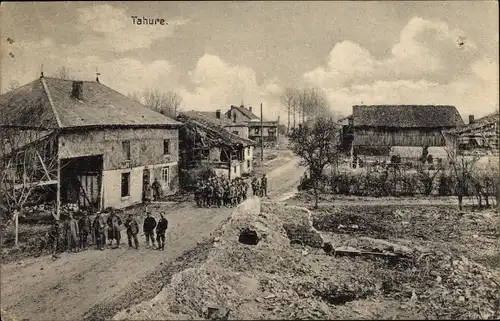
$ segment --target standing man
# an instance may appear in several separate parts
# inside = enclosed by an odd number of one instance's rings
[[[120,217],[115,213],[115,210],[111,210],[111,211],[107,219],[108,231],[109,245],[111,248],[113,239],[117,240],[116,241],[117,247],[118,249],[120,246],[120,237],[121,239],[120,226],[122,225],[122,221]]]
[[[258,189],[257,186],[258,182],[256,177],[253,177],[251,184],[253,193],[253,196],[256,196],[257,194]]]
[[[157,240],[158,246],[158,250],[164,250],[165,244],[166,235],[165,235],[168,228],[168,221],[165,217],[163,212],[161,212],[160,217],[160,219],[156,227]]]
[[[245,200],[247,199],[247,195],[249,187],[249,185],[247,181],[245,179],[243,182],[243,199]]]
[[[214,188],[213,183],[211,180],[208,184],[207,191],[207,206],[210,207],[213,205],[214,201]]]
[[[102,251],[104,250],[105,240],[105,231],[106,223],[100,212],[97,212],[95,218],[93,222],[93,227],[96,243],[97,248],[101,250]]]
[[[152,187],[154,195],[154,199],[155,201],[159,201],[161,197],[162,191],[161,185],[156,177],[152,185]]]
[[[69,213],[69,216],[67,221],[66,222],[66,226],[67,250],[69,252],[77,252],[77,245],[78,225],[77,221],[74,218],[72,213]]]
[[[89,243],[88,241],[88,237],[91,232],[92,224],[90,219],[87,213],[85,212],[84,212],[82,217],[79,219],[78,223],[80,238],[80,250],[87,249],[88,249]]]
[[[49,231],[48,236],[49,242],[51,249],[52,259],[54,260],[60,257],[57,255],[59,249],[60,231],[60,224],[59,219],[54,217],[54,220],[50,230]]]
[[[202,187],[200,182],[198,182],[195,189],[194,194],[195,201],[198,207],[202,207],[201,200]]]
[[[154,230],[157,225],[155,218],[151,216],[151,210],[147,208],[146,213],[146,217],[143,224],[143,231],[145,235],[146,241],[146,247],[149,247],[149,240],[151,240],[151,244],[153,249],[155,247],[154,240]]]
[[[130,214],[125,222],[125,226],[127,230],[128,243],[129,247],[132,247],[132,239],[133,239],[135,247],[137,250],[139,248],[139,244],[137,235],[139,231],[139,225],[137,221],[133,216],[130,212]]]
[[[267,197],[267,178],[265,173],[264,173],[261,179],[261,183],[262,195],[263,196]]]

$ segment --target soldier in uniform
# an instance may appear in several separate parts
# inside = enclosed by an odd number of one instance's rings
[[[159,201],[161,197],[162,191],[161,185],[156,177],[152,185],[153,192],[153,196],[155,201]]]
[[[219,184],[218,182],[216,189],[217,207],[220,208],[223,204],[224,190],[222,186],[222,182],[220,182]]]
[[[214,201],[214,188],[213,183],[211,180],[208,184],[207,189],[207,207],[211,207],[213,205]]]
[[[253,177],[251,184],[253,193],[254,196],[258,195],[257,192],[258,192],[258,188],[257,186],[258,182],[256,177]]]
[[[166,237],[165,235],[168,228],[168,221],[165,217],[163,212],[160,213],[160,218],[156,227],[157,240],[158,246],[158,250],[164,250]]]
[[[201,203],[202,207],[206,207],[207,205],[208,190],[208,186],[207,182],[203,181],[201,187],[201,198],[202,196]]]
[[[267,178],[265,173],[264,173],[261,179],[261,190],[262,188],[261,196],[263,196],[267,197]]]
[[[60,230],[60,224],[59,219],[54,217],[54,220],[52,225],[48,233],[48,242],[51,249],[52,258],[55,260],[55,259],[59,258],[58,252],[59,250]]]
[[[230,205],[230,194],[229,183],[226,181],[224,184],[224,189],[223,198],[224,206],[226,206],[226,207]]]
[[[230,183],[230,201],[231,207],[234,207],[236,204],[236,190],[235,186],[234,181]]]
[[[202,187],[200,182],[198,182],[195,189],[194,194],[195,201],[197,206],[200,207],[202,207],[202,202],[201,204],[202,198],[201,200]]]
[[[67,251],[70,252],[77,252],[77,238],[79,230],[77,221],[74,218],[72,213],[69,213],[65,226],[67,245]]]
[[[116,214],[114,210],[111,210],[111,211],[107,219],[108,233],[109,245],[111,248],[113,239],[116,240],[117,248],[121,247],[120,246],[120,237],[121,239],[120,226],[122,225],[122,221],[120,217]]]
[[[146,247],[149,247],[149,240],[151,240],[151,245],[153,249],[155,247],[154,240],[154,230],[157,224],[155,218],[151,216],[151,210],[147,209],[146,216],[146,217],[143,224],[143,231],[145,235],[146,241]]]
[[[243,195],[243,200],[246,200],[247,199],[247,195],[249,186],[247,181],[243,181],[242,183]]]
[[[129,247],[132,247],[132,239],[134,242],[135,248],[138,249],[139,247],[139,243],[137,235],[138,235],[139,231],[139,225],[137,221],[133,216],[134,215],[130,214],[124,224],[127,230],[128,243]]]
[[[100,212],[97,212],[96,216],[93,222],[93,227],[96,243],[97,249],[98,247],[101,251],[104,250],[104,246],[106,241],[105,236],[105,231],[106,223]]]
[[[87,213],[85,212],[84,212],[82,217],[79,219],[78,224],[80,239],[80,250],[87,249],[89,248],[88,236],[91,235],[92,225],[91,221]]]

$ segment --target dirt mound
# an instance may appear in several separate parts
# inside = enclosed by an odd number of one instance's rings
[[[238,207],[227,224],[215,234],[214,243],[207,260],[199,266],[187,269],[174,275],[171,282],[155,298],[118,313],[113,319],[353,319],[377,319],[398,318],[411,319],[434,318],[495,318],[495,297],[500,293],[495,281],[498,276],[485,267],[456,256],[447,256],[434,251],[423,252],[402,245],[399,250],[409,258],[407,264],[391,264],[386,260],[376,258],[368,259],[362,256],[346,257],[327,255],[319,248],[290,244],[289,232],[284,226],[291,223],[314,232],[310,225],[310,213],[301,209],[271,203],[261,204],[257,198],[251,198]],[[364,237],[359,244],[374,246],[395,252],[398,244],[387,241]]]

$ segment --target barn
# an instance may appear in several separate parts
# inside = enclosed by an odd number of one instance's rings
[[[351,119],[347,124],[348,128],[344,128],[345,140],[349,140],[350,149],[352,155],[381,156],[390,156],[395,153],[403,157],[420,157],[424,148],[428,147],[430,153],[434,152],[441,154],[448,143],[443,133],[444,130],[448,130],[465,124],[455,106],[446,105],[354,105]]]

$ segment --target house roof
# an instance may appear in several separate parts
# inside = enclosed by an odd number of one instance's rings
[[[500,115],[498,111],[478,119],[473,122],[473,123],[465,125],[465,124],[459,127],[448,130],[447,133],[456,134],[461,134],[468,133],[473,131],[484,127],[485,126],[496,123],[499,124],[500,122]]]
[[[184,124],[184,128],[190,129],[203,137],[205,142],[212,146],[217,147],[224,146],[231,147],[248,146],[257,144],[252,140],[246,139],[232,133],[211,121],[192,113],[191,114],[183,112],[185,113],[180,113],[177,119]]]
[[[241,112],[246,117],[250,120],[260,120],[260,118],[254,114],[248,109],[244,107],[238,106],[231,106],[231,108],[233,108]]]
[[[455,107],[447,105],[355,105],[353,108],[353,120],[354,126],[384,127],[401,128],[449,128],[459,126],[464,124],[463,120]]]
[[[190,117],[199,118],[209,121],[220,126],[226,127],[233,126],[246,126],[246,124],[242,122],[234,122],[230,119],[223,113],[221,113],[221,117],[217,118],[216,112],[206,111],[197,111],[191,110],[193,111],[187,111],[182,113]]]
[[[49,128],[66,128],[100,126],[130,126],[181,125],[180,123],[157,112],[152,110],[112,89],[96,81],[83,81],[83,101],[71,97],[73,81],[46,77],[42,77],[30,83],[0,96],[0,111],[2,115],[0,125],[23,126]]]

